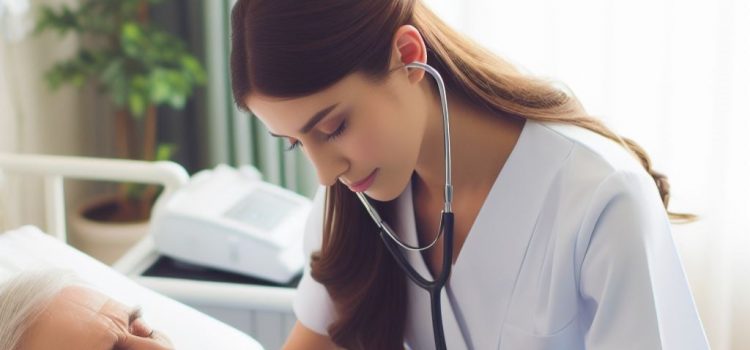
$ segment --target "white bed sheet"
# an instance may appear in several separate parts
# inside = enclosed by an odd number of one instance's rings
[[[255,340],[243,333],[181,303],[141,286],[107,266],[88,256],[72,247],[68,246],[44,233],[34,226],[26,226],[0,234],[0,283],[21,271],[29,269],[53,267],[73,270],[85,281],[94,288],[127,305],[140,305],[143,309],[145,322],[168,335],[177,350],[201,349],[246,349],[250,350],[263,349]]]

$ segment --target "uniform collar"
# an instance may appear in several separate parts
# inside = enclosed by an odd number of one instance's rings
[[[540,122],[526,120],[520,136],[510,155],[493,185],[470,231],[454,266],[446,289],[442,294],[444,327],[449,349],[482,349],[497,348],[500,341],[500,332],[504,323],[514,286],[539,214],[547,196],[550,185],[573,147],[572,142],[553,131]],[[434,349],[428,293],[409,281],[409,309],[406,334],[407,340],[415,349]],[[418,243],[414,215],[411,182],[398,200],[399,219],[397,233],[406,242],[413,245]],[[405,252],[408,260],[422,276],[431,276],[420,252]]]

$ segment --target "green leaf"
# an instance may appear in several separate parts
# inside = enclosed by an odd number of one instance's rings
[[[109,83],[114,81],[121,77],[122,73],[122,60],[114,60],[107,63],[100,75],[100,79],[104,82]]]
[[[169,160],[171,159],[177,148],[177,145],[170,143],[160,143],[157,148],[155,159],[156,161]]]
[[[169,76],[169,80],[172,85],[174,90],[175,90],[175,94],[185,95],[189,92],[191,84],[188,79],[186,79],[184,75],[177,71],[171,70]]]
[[[130,199],[136,199],[140,198],[145,190],[146,186],[144,184],[136,183],[126,183],[124,184],[125,188],[126,197]]]
[[[86,78],[83,74],[77,73],[79,74],[75,74],[71,79],[72,84],[77,87],[79,88],[82,87],[86,80]]]
[[[180,109],[184,108],[185,103],[186,99],[184,95],[176,94],[171,97],[169,102],[171,107],[176,109]]]
[[[63,80],[62,73],[58,66],[56,65],[46,72],[45,77],[50,88],[50,89],[54,90],[58,89],[61,84]]]
[[[184,73],[186,77],[188,77],[190,82],[194,84],[203,84],[206,78],[204,70],[200,64],[197,59],[190,55],[186,54],[181,56],[180,62]]]
[[[133,116],[138,117],[142,117],[146,107],[146,102],[144,97],[140,93],[136,92],[131,92],[129,96],[128,106],[130,111]]]
[[[84,67],[86,66],[78,59],[71,59],[69,60],[55,64],[51,69],[46,72],[45,77],[50,88],[54,90],[58,89],[63,83],[71,83],[79,87],[87,79],[87,73]]]
[[[166,102],[169,98],[172,92],[168,83],[162,80],[159,80],[151,84],[151,91],[150,98],[154,103],[159,104]]]
[[[146,91],[149,83],[148,78],[141,74],[140,74],[133,76],[131,80],[131,88],[134,89],[142,91]]]
[[[48,31],[71,32],[91,40],[80,41],[82,48],[76,56],[59,62],[45,73],[45,78],[50,87],[56,88],[64,84],[81,85],[94,78],[100,82],[104,90],[118,107],[127,108],[133,117],[140,118],[149,105],[168,105],[174,108],[183,108],[197,85],[205,84],[206,72],[197,58],[191,55],[182,39],[156,27],[157,23],[140,23],[138,16],[139,8],[143,3],[154,4],[163,0],[80,0],[75,2],[77,7],[61,6],[56,7],[41,5],[36,28],[38,32]]]
[[[117,107],[121,107],[125,105],[128,98],[128,92],[127,85],[124,80],[116,80],[107,85],[108,90],[112,97],[113,101]]]
[[[160,104],[164,103],[169,100],[172,93],[172,89],[167,78],[167,72],[162,69],[158,68],[151,72],[149,77],[150,95],[150,101],[156,104]]]
[[[131,22],[127,22],[122,25],[120,38],[123,51],[129,56],[135,57],[139,55],[142,47],[141,42],[143,41],[143,37],[141,29],[137,23]]]
[[[56,31],[60,36],[70,31],[79,29],[76,13],[66,5],[62,5],[57,12],[54,8],[47,6],[41,8],[40,18],[37,23],[34,33],[36,34],[40,34],[46,30],[50,29]]]

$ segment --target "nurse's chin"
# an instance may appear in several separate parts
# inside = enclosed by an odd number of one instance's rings
[[[409,183],[408,179],[404,185],[397,184],[387,180],[381,179],[376,179],[374,183],[363,193],[370,199],[381,202],[387,202],[395,200],[403,193]]]
[[[379,191],[376,189],[369,189],[363,193],[368,197],[368,199],[380,202],[387,202],[395,199],[398,198],[398,193],[394,196],[384,196],[381,191]]]

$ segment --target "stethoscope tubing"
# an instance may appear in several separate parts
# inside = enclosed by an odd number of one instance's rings
[[[452,211],[452,202],[453,194],[451,170],[450,127],[446,92],[443,80],[438,71],[429,65],[419,62],[412,62],[404,67],[422,69],[434,77],[437,83],[441,100],[441,107],[443,116],[444,138],[445,179],[444,200],[444,207],[441,213],[441,218],[439,230],[433,241],[427,245],[422,247],[410,245],[401,241],[386,222],[382,219],[362,191],[356,193],[371,217],[378,227],[381,238],[390,253],[408,277],[413,282],[428,292],[430,297],[432,322],[436,350],[447,350],[442,320],[441,299],[441,292],[450,275],[452,265],[454,230],[454,219]],[[420,275],[408,261],[400,249],[411,251],[422,251],[430,248],[435,245],[442,235],[444,239],[442,268],[439,274],[431,281]]]
[[[407,260],[405,256],[399,251],[399,246],[390,239],[380,230],[381,237],[386,247],[410,280],[429,293],[431,308],[431,312],[433,331],[437,350],[447,350],[446,345],[442,321],[441,298],[441,292],[446,283],[451,272],[453,249],[453,230],[454,220],[453,213],[442,213],[441,220],[440,231],[443,232],[444,241],[443,250],[443,258],[441,270],[437,277],[431,282],[419,274]]]

